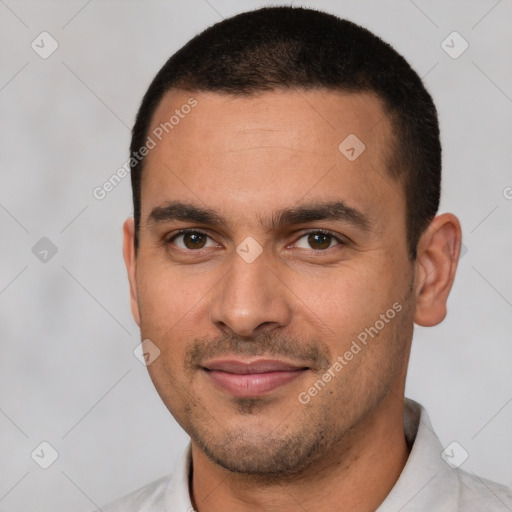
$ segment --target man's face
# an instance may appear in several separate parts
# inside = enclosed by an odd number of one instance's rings
[[[196,444],[211,460],[230,470],[252,473],[295,472],[347,441],[386,409],[400,407],[415,310],[412,290],[413,268],[407,256],[405,203],[401,186],[389,177],[387,166],[393,146],[392,130],[378,99],[371,95],[318,91],[289,91],[234,98],[224,94],[169,92],[156,110],[149,134],[184,106],[192,95],[197,103],[148,154],[142,178],[140,244],[132,279],[133,309],[143,339],[150,339],[161,352],[148,369],[163,402]],[[317,206],[333,202],[335,215],[322,215]],[[210,215],[196,215],[206,209]]]

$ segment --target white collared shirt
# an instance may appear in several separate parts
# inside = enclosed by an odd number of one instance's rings
[[[425,409],[415,401],[405,398],[404,424],[407,443],[412,447],[406,464],[398,480],[376,512],[499,512],[512,511],[512,490],[498,484],[451,466],[445,460],[455,459],[457,454],[448,448],[444,460],[441,455],[443,448],[433,430]],[[189,493],[188,478],[190,465],[191,447],[190,442],[179,460],[173,474],[160,479],[103,508],[103,512],[193,512]]]

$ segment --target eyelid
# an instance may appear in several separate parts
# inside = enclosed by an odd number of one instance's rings
[[[165,240],[170,241],[182,234],[191,233],[196,233],[210,237],[210,235],[205,231],[201,229],[197,228],[182,228],[175,232],[170,236],[167,236]]]

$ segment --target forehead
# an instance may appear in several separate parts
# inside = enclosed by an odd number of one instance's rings
[[[399,186],[395,183],[388,191],[382,181],[392,182],[387,175],[387,167],[393,142],[392,129],[381,102],[375,95],[368,93],[346,93],[321,90],[315,91],[289,90],[242,96],[172,90],[166,94],[154,113],[148,134],[156,144],[147,156],[142,181],[142,212],[147,214],[156,204],[172,199],[185,198],[222,210],[231,205],[245,210],[256,203],[276,208],[295,202],[307,195],[309,199],[335,199],[340,196],[355,203],[367,200],[373,195],[373,203],[400,202]]]
[[[390,137],[392,132],[381,100],[371,92],[351,93],[320,89],[315,91],[297,90],[281,90],[248,95],[235,96],[226,94],[171,90],[166,93],[154,112],[150,125],[150,130],[163,129],[162,137],[170,142],[174,139],[187,140],[187,147],[200,146],[202,150],[207,149],[214,151],[216,146],[204,147],[202,137],[206,136],[209,142],[219,142],[227,132],[237,135],[235,139],[223,140],[222,149],[237,149],[241,142],[258,142],[278,137],[281,145],[288,143],[290,148],[301,149],[318,152],[331,151],[335,142],[345,133],[355,133],[371,145],[375,142],[382,142],[383,137]]]

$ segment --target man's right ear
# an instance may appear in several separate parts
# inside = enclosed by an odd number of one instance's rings
[[[127,271],[130,289],[130,301],[132,314],[135,321],[140,328],[140,320],[139,309],[137,299],[136,270],[136,257],[134,240],[135,238],[135,232],[134,219],[130,217],[123,223],[123,255]]]

